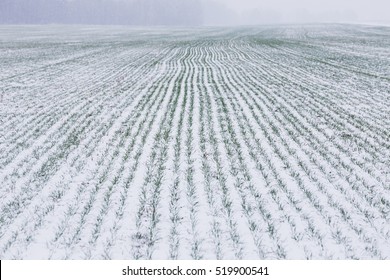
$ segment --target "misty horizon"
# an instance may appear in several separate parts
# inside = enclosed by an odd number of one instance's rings
[[[390,2],[382,0],[368,0],[318,1],[298,0],[293,2],[285,0],[263,0],[259,1],[251,0],[115,0],[0,0],[0,24],[95,24],[153,26],[228,26],[295,23],[348,22],[353,23],[364,22],[378,22],[389,23],[390,19],[386,12],[390,9]]]

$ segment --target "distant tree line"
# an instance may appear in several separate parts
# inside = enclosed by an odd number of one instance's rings
[[[0,23],[5,24],[46,24],[53,23],[76,24],[108,24],[131,25],[198,25],[202,23],[202,8],[199,0],[0,0]]]

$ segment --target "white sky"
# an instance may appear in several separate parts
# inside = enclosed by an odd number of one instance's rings
[[[236,14],[240,18],[239,20],[244,22],[248,21],[261,22],[308,22],[331,21],[379,21],[390,22],[390,0],[298,0],[203,0],[205,3],[214,1],[226,7]]]

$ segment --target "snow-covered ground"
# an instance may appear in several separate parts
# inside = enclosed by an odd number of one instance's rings
[[[133,29],[122,27],[54,26],[0,26],[0,259],[386,259],[390,258],[390,28],[358,25],[307,25],[302,26],[178,29]]]

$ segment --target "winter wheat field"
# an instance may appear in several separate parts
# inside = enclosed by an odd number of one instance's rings
[[[183,29],[69,26],[0,26],[0,258],[5,259],[390,259],[390,27],[355,25],[308,25],[300,26]]]

